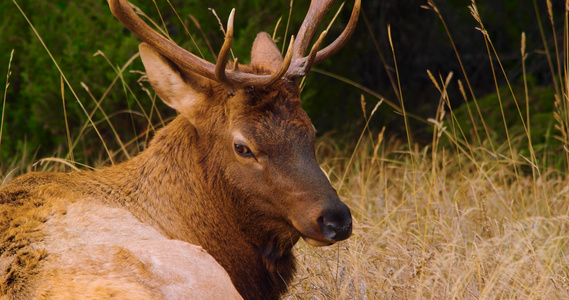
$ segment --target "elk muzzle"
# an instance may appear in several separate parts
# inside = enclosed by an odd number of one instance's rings
[[[317,220],[323,235],[327,238],[335,241],[339,241],[347,239],[351,235],[352,229],[352,220],[349,208],[345,204],[341,203],[342,205],[341,209],[333,211],[325,211]]]
[[[293,222],[294,225],[301,234],[302,238],[309,244],[317,247],[331,245],[338,241],[341,241],[349,238],[352,232],[352,218],[350,210],[347,205],[340,201],[336,195],[334,198],[326,201],[329,205],[316,214],[305,216],[312,220],[302,227],[301,222]]]

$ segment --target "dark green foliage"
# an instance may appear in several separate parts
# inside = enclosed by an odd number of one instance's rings
[[[39,40],[17,8],[11,1],[4,1],[0,6],[1,15],[8,16],[8,23],[3,29],[0,50],[3,66],[7,66],[8,56],[12,48],[16,50],[12,64],[11,86],[8,90],[4,134],[2,141],[2,161],[8,160],[16,154],[18,144],[26,140],[32,148],[40,147],[39,156],[52,155],[57,146],[65,143],[65,127],[60,73]],[[28,16],[81,101],[90,112],[93,108],[94,103],[79,83],[84,82],[95,97],[101,97],[116,75],[111,66],[107,64],[102,56],[92,57],[97,50],[101,50],[111,61],[113,65],[124,64],[129,57],[136,54],[138,41],[133,37],[123,32],[121,25],[109,17],[105,1],[21,1],[20,6]],[[64,93],[68,120],[73,137],[78,134],[80,127],[88,120],[67,86]],[[117,111],[124,107],[124,93],[120,93],[120,82],[104,100],[106,112]],[[134,86],[138,77],[125,73],[126,84]],[[87,140],[87,147],[95,147],[96,142]],[[141,64],[137,61],[131,68],[141,69]],[[95,115],[94,120],[102,119],[100,115]]]

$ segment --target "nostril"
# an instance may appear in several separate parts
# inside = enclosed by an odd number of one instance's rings
[[[346,220],[343,224],[339,223],[341,224],[335,223],[337,224],[331,224],[334,228],[336,235],[334,239],[337,241],[344,240],[348,238],[351,234],[352,230],[352,221],[351,216],[350,218]]]
[[[335,226],[326,221],[323,216],[319,216],[321,217],[318,217],[317,221],[321,229],[322,233],[326,238],[334,240],[336,236],[336,233]]]
[[[343,219],[339,221],[333,218],[329,220],[323,216],[320,216],[317,220],[321,228],[323,235],[328,238],[337,241],[345,240],[351,235],[352,227],[352,220],[350,215],[349,218]]]

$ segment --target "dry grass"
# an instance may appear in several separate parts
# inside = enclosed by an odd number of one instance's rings
[[[327,248],[313,248],[301,242],[297,247],[300,268],[297,281],[291,285],[288,298],[297,299],[569,299],[569,259],[567,255],[569,248],[568,181],[563,174],[551,173],[545,174],[535,180],[514,175],[511,163],[506,160],[465,163],[457,154],[447,154],[447,150],[440,150],[437,159],[433,162],[430,151],[373,154],[371,143],[367,143],[355,151],[356,159],[343,184],[333,180],[337,187],[341,185],[340,194],[353,210],[355,222],[354,234],[349,240]],[[331,156],[324,158],[324,165],[334,173],[344,172],[348,158],[335,151]]]

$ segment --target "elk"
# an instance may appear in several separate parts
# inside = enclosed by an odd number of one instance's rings
[[[303,77],[313,65],[324,60],[339,50],[348,40],[356,26],[361,3],[356,0],[349,22],[343,32],[327,47],[320,49],[325,35],[324,31],[305,55],[318,27],[334,0],[313,0],[296,38],[292,38],[284,58],[268,34],[259,32],[252,46],[250,66],[227,61],[233,35],[234,10],[230,15],[224,42],[215,65],[197,57],[156,32],[136,14],[125,0],[108,0],[112,14],[142,41],[139,50],[149,80],[156,94],[180,114],[156,133],[147,149],[128,161],[96,170],[67,173],[34,172],[21,176],[0,188],[0,298],[107,298],[158,299],[215,298],[276,299],[285,292],[295,272],[295,260],[292,249],[300,237],[313,246],[325,246],[348,238],[352,231],[352,217],[349,209],[340,199],[315,159],[315,129],[302,109],[297,79]]]

